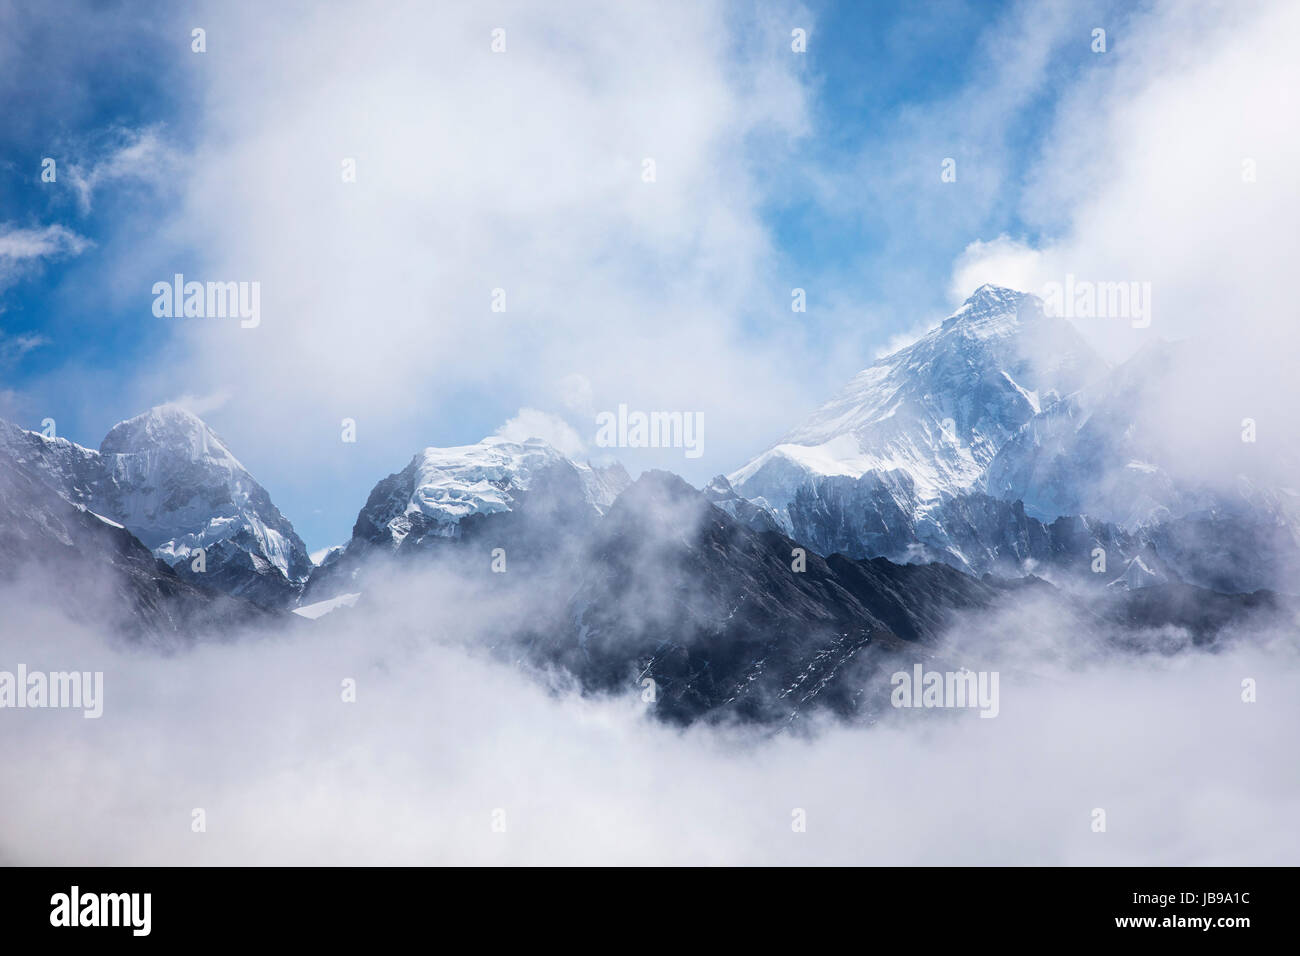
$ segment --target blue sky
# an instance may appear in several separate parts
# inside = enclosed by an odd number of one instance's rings
[[[954,269],[973,243],[1006,240],[1033,249],[1070,232],[1073,206],[1049,201],[1044,158],[1062,142],[1063,110],[1125,63],[1129,24],[1150,14],[1145,6],[1081,3],[830,3],[757,9],[743,4],[616,12],[579,9],[549,22],[523,7],[493,6],[428,22],[428,49],[456,64],[454,74],[409,44],[402,18],[237,4],[160,10],[139,4],[93,3],[65,16],[33,3],[3,3],[0,17],[0,414],[29,427],[53,416],[62,435],[95,447],[109,426],[155,403],[182,398],[223,435],[314,549],[344,540],[370,487],[425,445],[475,442],[527,407],[561,415],[589,443],[590,412],[620,403],[704,409],[713,429],[705,462],[623,455],[631,467],[670,467],[698,484],[761,451],[888,345],[920,331],[955,306]],[[149,286],[172,275],[263,279],[267,314],[260,337],[153,318]],[[510,288],[523,316],[505,324],[477,304],[497,284]],[[356,155],[365,176],[351,193],[335,185],[338,156]],[[658,152],[662,177],[649,194],[635,178],[642,153]],[[492,59],[486,37],[500,23],[512,39],[505,57]],[[351,413],[365,440],[339,448],[339,421]],[[789,315],[789,289],[807,289],[808,314]],[[790,52],[790,28],[809,29],[808,53]],[[190,29],[206,23],[208,52],[190,50]],[[940,183],[940,162],[956,157],[958,183]],[[1093,27],[1108,29],[1106,55],[1090,50]],[[57,160],[57,182],[41,182],[42,158]],[[584,170],[585,158],[607,149],[613,160]],[[601,178],[627,165],[626,187]]]

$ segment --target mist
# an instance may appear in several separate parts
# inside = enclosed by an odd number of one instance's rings
[[[586,697],[569,681],[519,664],[500,644],[520,607],[464,591],[465,581],[427,569],[396,577],[367,603],[328,615],[307,628],[247,632],[160,653],[120,643],[24,593],[5,592],[0,669],[104,671],[104,716],[88,721],[76,710],[10,710],[0,715],[0,862],[43,865],[428,864],[1295,864],[1300,856],[1292,820],[1300,795],[1292,754],[1300,717],[1300,671],[1293,627],[1257,628],[1211,650],[1121,655],[1034,602],[958,625],[943,643],[916,658],[1000,670],[1000,709],[995,720],[966,711],[897,710],[858,726],[813,716],[798,733],[728,724],[678,729],[656,720],[639,693]],[[1257,703],[1242,702],[1247,677],[1257,682]],[[1097,808],[1106,811],[1106,832],[1091,829]],[[204,832],[193,831],[195,808],[204,810]],[[344,702],[346,680],[355,681],[355,702]]]

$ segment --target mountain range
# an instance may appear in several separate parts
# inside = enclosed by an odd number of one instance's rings
[[[1039,298],[986,284],[921,340],[875,362],[795,430],[726,478],[735,493],[765,509],[785,532],[821,552],[904,561],[940,561],[971,573],[1038,574],[1085,583],[1140,558],[1161,573],[1203,587],[1232,592],[1287,588],[1300,567],[1300,495],[1292,488],[1271,486],[1250,475],[1244,455],[1226,481],[1206,482],[1204,460],[1182,461],[1167,436],[1170,415],[1150,415],[1150,405],[1212,373],[1213,358],[1185,345],[1154,341],[1120,366],[1110,368],[1065,319],[1045,315]],[[1234,422],[1221,422],[1216,456],[1240,446]],[[1097,572],[1097,549],[1105,553],[1105,570]]]
[[[0,421],[0,578],[18,582],[36,566],[79,578],[84,608],[100,605],[114,630],[155,640],[243,623],[368,614],[366,594],[385,569],[434,563],[495,587],[530,610],[526,620],[501,640],[513,658],[566,670],[588,691],[616,693],[650,677],[656,684],[660,717],[684,723],[707,716],[781,723],[817,707],[867,718],[884,704],[865,675],[902,650],[937,654],[944,632],[962,619],[1030,598],[1122,645],[1144,629],[1173,625],[1204,642],[1249,613],[1281,608],[1300,555],[1297,493],[1243,473],[1227,484],[1206,481],[1174,457],[1142,413],[1144,393],[1189,351],[1154,343],[1120,366],[1109,367],[1066,320],[1047,316],[1035,296],[985,285],[930,333],[866,368],[806,420],[753,460],[698,490],[668,472],[649,472],[634,481],[621,466],[576,462],[543,441],[491,437],[471,446],[423,449],[372,488],[347,541],[314,566],[289,520],[207,424],[174,404],[157,407],[110,429],[97,451]]]

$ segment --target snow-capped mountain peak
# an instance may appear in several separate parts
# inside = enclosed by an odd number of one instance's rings
[[[986,283],[977,288],[965,302],[946,319],[945,323],[961,321],[969,321],[975,323],[985,322],[989,319],[1010,315],[1020,316],[1022,300],[1036,300],[1035,296],[1015,290]],[[1041,314],[1041,310],[1033,310],[1028,314]]]
[[[427,447],[412,460],[415,470],[415,485],[405,510],[407,514],[419,511],[443,523],[453,524],[469,514],[507,511],[513,503],[512,493],[527,490],[535,474],[542,469],[568,460],[542,439],[531,438],[521,443],[496,436],[491,436],[474,445],[445,448]],[[575,468],[591,471],[588,467],[574,464]]]
[[[230,542],[240,551],[280,572],[288,582],[302,582],[312,566],[304,545],[264,490],[210,427],[196,416],[175,404],[161,405],[112,427],[99,448],[108,474],[100,495],[108,504],[112,515],[133,530],[159,556],[171,564],[186,560],[193,552]]]
[[[565,476],[594,515],[601,515],[631,480],[619,464],[604,469],[572,461],[542,439],[532,438],[519,442],[496,435],[469,446],[427,447],[415,455],[405,469],[377,484],[359,517],[353,535],[371,542],[386,538],[396,548],[415,530],[419,537],[452,538],[460,535],[462,520],[474,515],[489,515],[513,511],[519,498],[534,489],[538,482]]]
[[[99,447],[102,454],[136,453],[161,450],[168,455],[188,455],[190,461],[204,461],[211,465],[228,469],[231,473],[247,471],[226,445],[202,419],[176,404],[163,404],[152,408],[142,414],[118,423],[108,433]]]
[[[492,548],[509,544],[512,567],[531,559],[548,560],[565,539],[577,539],[600,519],[632,480],[620,464],[602,467],[572,461],[544,440],[535,437],[520,441],[493,435],[471,445],[423,448],[400,471],[389,475],[373,487],[353,526],[352,536],[345,548],[328,555],[314,571],[304,593],[303,603],[317,602],[364,589],[362,568],[375,552],[405,558],[417,555],[457,553],[456,549],[487,540]]]
[[[198,417],[175,404],[158,406],[112,427],[97,451],[60,439],[52,440],[5,423],[0,429],[0,450],[31,470],[65,499],[129,530],[161,560],[198,583],[273,606],[292,602],[312,567],[305,546],[265,491],[211,428]],[[204,561],[195,568],[193,559],[202,548]]]
[[[855,376],[839,393],[767,451],[728,477],[742,496],[763,500],[789,528],[788,507],[798,490],[824,477],[859,479],[870,473],[896,488],[899,494],[926,503],[971,489],[1002,444],[1041,409],[1099,375],[1106,366],[1065,319],[1046,317],[1036,296],[985,284],[938,326],[916,342],[881,359]]]

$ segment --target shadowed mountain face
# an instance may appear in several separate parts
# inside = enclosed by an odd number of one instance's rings
[[[1120,552],[1125,561],[1139,552],[1153,570],[1211,590],[1245,592],[1263,588],[1293,593],[1300,568],[1300,497],[1277,455],[1259,456],[1255,444],[1241,440],[1239,418],[1228,408],[1190,408],[1203,400],[1192,393],[1198,383],[1214,378],[1218,357],[1201,344],[1152,342],[1102,379],[1045,409],[1001,448],[980,483],[986,492],[1003,500],[1022,502],[1027,513],[1044,519],[1063,514],[1086,514],[1132,544]]]
[[[281,617],[244,601],[191,585],[179,577],[126,529],[64,499],[26,469],[0,457],[0,581],[37,603],[57,606],[78,621],[132,641],[170,648],[203,637],[226,637],[246,625],[275,623]]]
[[[989,606],[999,589],[941,565],[899,566],[886,561],[853,561],[836,555],[827,560],[805,550],[780,533],[755,531],[710,504],[704,496],[666,472],[645,474],[616,502],[597,528],[568,608],[570,627],[536,637],[534,647],[578,675],[590,689],[613,691],[649,678],[655,681],[656,711],[662,718],[685,723],[706,713],[762,721],[787,720],[815,703],[848,714],[864,703],[860,678],[881,655],[909,644],[935,641],[957,610]]]
[[[1177,583],[1078,599],[1038,579],[976,579],[941,563],[898,565],[884,559],[854,560],[838,554],[824,559],[777,532],[755,530],[734,519],[673,475],[649,472],[623,493],[599,524],[582,561],[564,621],[526,636],[536,660],[562,665],[593,692],[617,692],[654,680],[656,716],[683,724],[700,718],[782,723],[823,707],[843,717],[869,718],[889,706],[889,672],[922,661],[943,661],[947,639],[975,618],[1033,601],[1061,628],[1072,628],[1106,646],[1150,649],[1149,629],[1182,628],[1196,644],[1213,641],[1220,632],[1257,614],[1295,611],[1272,594],[1222,595]],[[1203,621],[1190,612],[1201,603],[1213,610]]]
[[[503,608],[491,627],[491,641],[502,658],[570,676],[587,694],[653,693],[652,714],[675,724],[731,720],[777,727],[817,711],[868,721],[889,707],[889,673],[923,662],[957,670],[966,662],[948,660],[950,640],[974,622],[1031,604],[1057,627],[1098,643],[1099,649],[1166,650],[1175,630],[1189,643],[1213,641],[1220,631],[1255,614],[1279,610],[1273,595],[1230,596],[1170,583],[1078,599],[1039,579],[976,578],[941,563],[899,565],[884,559],[823,558],[777,531],[752,528],[712,502],[719,492],[700,493],[672,474],[651,471],[630,485],[604,513],[577,521],[565,509],[582,501],[564,481],[535,483],[517,499],[515,510],[473,515],[457,537],[434,537],[421,546],[359,552],[349,586],[364,592],[354,607],[336,611],[363,624],[370,614],[382,620],[384,602],[405,598],[382,586],[399,567],[408,588],[419,589],[420,573],[447,577],[458,585],[439,590]],[[1218,602],[1216,615],[1203,627],[1186,615],[1201,594]],[[492,571],[494,550],[506,556],[508,569]]]

